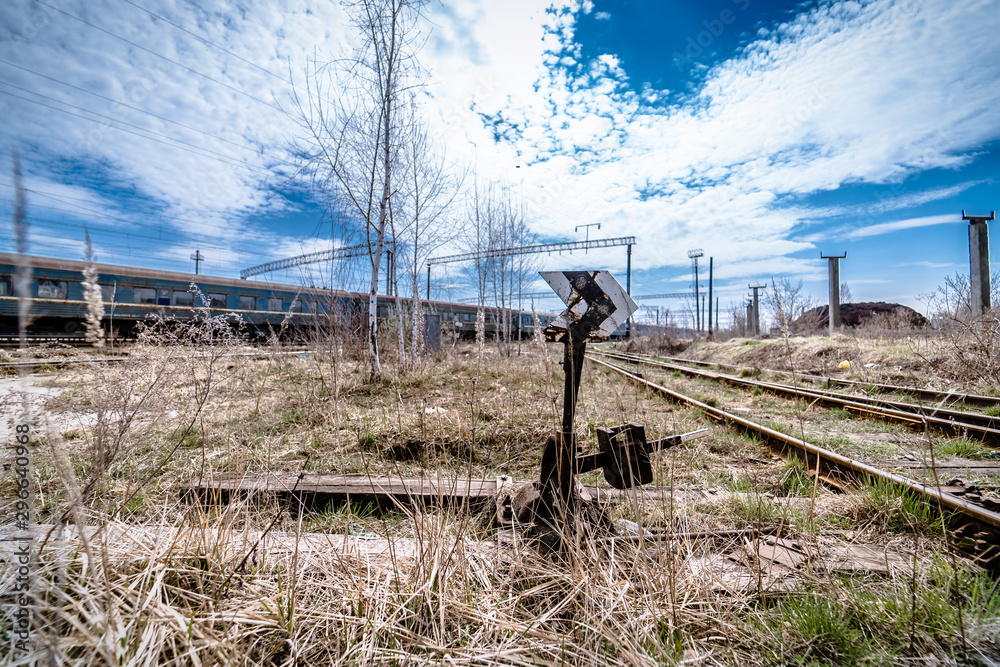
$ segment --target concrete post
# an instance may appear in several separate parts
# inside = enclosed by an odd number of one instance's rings
[[[963,220],[969,221],[970,269],[970,306],[973,317],[980,317],[984,312],[992,307],[991,300],[991,284],[988,230],[987,222],[995,219],[995,211],[988,216],[974,216],[968,215],[962,210]]]
[[[764,289],[768,286],[766,285],[753,286],[748,284],[748,288],[753,290],[753,300],[752,307],[753,313],[752,328],[753,336],[756,337],[760,335],[759,301],[759,290]]]
[[[843,255],[829,256],[821,253],[821,258],[829,259],[829,315],[828,319],[829,327],[829,335],[832,336],[841,325],[840,300],[840,281],[839,260],[847,256],[846,250]]]

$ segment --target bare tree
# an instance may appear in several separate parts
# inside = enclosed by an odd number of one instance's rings
[[[853,303],[854,299],[854,296],[852,291],[846,282],[842,282],[840,286],[840,295],[839,300],[840,304],[846,304]]]
[[[306,135],[303,155],[312,174],[314,186],[326,194],[345,200],[361,223],[371,262],[367,335],[372,379],[382,374],[378,345],[377,295],[393,199],[396,195],[395,170],[411,119],[405,99],[420,82],[416,59],[416,20],[422,0],[358,0],[345,5],[362,40],[353,58],[328,62],[313,61],[306,75],[307,94],[295,97],[296,116]]]
[[[957,272],[953,275],[945,277],[944,283],[940,285],[932,292],[918,295],[917,299],[927,304],[927,316],[932,319],[956,320],[964,322],[971,319],[971,292],[969,275]],[[1000,302],[1000,270],[991,274],[991,300],[995,308]]]
[[[786,337],[792,327],[792,323],[799,318],[808,310],[813,307],[812,299],[804,293],[804,283],[801,279],[794,283],[791,278],[785,277],[779,280],[772,278],[772,289],[764,292],[763,303],[774,319],[775,324]]]
[[[533,243],[533,238],[517,204],[508,189],[492,183],[482,188],[477,182],[474,187],[470,217],[472,226],[467,236],[467,245],[470,251],[479,253],[472,267],[477,290],[479,309],[477,316],[477,337],[482,348],[487,316],[485,309],[488,303],[492,306],[492,312],[488,313],[494,326],[495,336],[502,353],[510,355],[514,326],[514,310],[520,306],[520,297],[534,272],[535,263],[531,258],[511,252],[516,248]]]
[[[403,215],[394,216],[392,234],[398,240],[396,262],[404,267],[411,283],[412,311],[411,353],[418,354],[422,348],[423,308],[419,287],[421,274],[426,268],[427,260],[433,252],[456,237],[460,225],[448,224],[447,214],[461,188],[464,174],[449,165],[443,148],[434,144],[421,123],[415,123],[406,138],[405,155],[405,180],[400,199]]]

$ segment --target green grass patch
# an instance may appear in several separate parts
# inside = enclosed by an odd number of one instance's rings
[[[935,445],[934,450],[936,457],[945,458],[960,458],[974,460],[980,460],[986,458],[988,451],[983,447],[981,443],[963,438],[951,438]]]
[[[779,489],[782,496],[808,497],[813,494],[814,489],[823,489],[822,484],[817,487],[814,477],[808,473],[802,460],[796,457],[792,457],[788,461],[779,483]]]
[[[857,521],[862,521],[886,531],[905,533],[931,533],[942,534],[942,515],[938,508],[904,487],[879,479],[867,481],[856,495],[859,503],[855,512]]]
[[[933,656],[935,662],[949,664],[990,664],[975,660],[963,643],[961,627],[967,641],[978,642],[994,634],[1000,610],[1000,595],[989,573],[954,568],[936,558],[929,567],[918,571],[916,576],[879,582],[863,577],[839,576],[830,581],[828,586],[816,587],[800,595],[780,600],[748,624],[748,630],[766,643],[765,655],[767,664],[824,665],[869,665],[916,664]]]

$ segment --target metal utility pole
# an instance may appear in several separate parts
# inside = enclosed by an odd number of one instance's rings
[[[632,245],[630,242],[627,246],[627,264],[626,287],[626,295],[630,295],[631,283],[631,269]],[[626,338],[631,338],[632,326],[631,314],[626,321]]]
[[[711,339],[713,334],[712,317],[713,293],[713,268],[714,260],[710,256],[709,273],[708,307],[708,331],[709,339]]]
[[[205,259],[203,255],[201,255],[200,250],[196,250],[196,252],[190,255],[190,259],[195,262],[195,275],[199,274],[199,263]]]
[[[839,260],[847,257],[847,251],[842,255],[825,255],[821,253],[821,258],[829,259],[829,335],[832,336],[837,328],[841,327],[840,298],[840,279]]]
[[[760,335],[759,301],[759,290],[766,289],[767,285],[762,285],[754,286],[748,284],[748,288],[753,290],[753,300],[752,307],[753,313],[752,324],[752,328],[753,336],[756,337]]]
[[[979,216],[967,215],[963,209],[962,214],[964,220],[969,222],[970,268],[970,305],[973,317],[979,317],[987,310],[991,308],[991,283],[989,249],[988,230],[987,222],[995,220],[995,210],[988,216]]]
[[[698,269],[698,258],[704,255],[703,249],[698,248],[687,251],[687,256],[692,259],[693,263],[694,287],[695,305],[694,303],[695,315],[695,324],[696,332],[700,333],[702,328],[701,323],[700,301],[699,292]]]
[[[579,225],[574,228],[576,234],[580,228],[586,228],[586,241],[589,241],[589,228],[596,226],[599,231],[601,223],[594,223]],[[589,251],[585,249],[585,254],[589,254]]]

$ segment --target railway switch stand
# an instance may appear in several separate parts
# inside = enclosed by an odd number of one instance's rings
[[[555,548],[576,531],[579,514],[579,500],[574,476],[579,472],[595,469],[598,464],[614,469],[610,476],[620,484],[651,477],[651,468],[647,476],[648,448],[642,427],[628,425],[606,434],[606,447],[602,454],[578,458],[578,446],[574,432],[574,418],[587,342],[605,340],[639,308],[608,271],[554,271],[540,273],[568,307],[545,330],[546,339],[564,344],[563,366],[565,377],[562,421],[559,432],[549,438],[544,448],[537,492],[524,500],[521,515],[535,523],[543,535],[542,542]],[[625,442],[612,444],[614,437],[621,434],[626,436]],[[608,465],[625,460],[625,467]],[[632,469],[632,459],[638,467]],[[645,466],[640,462],[645,457]]]

